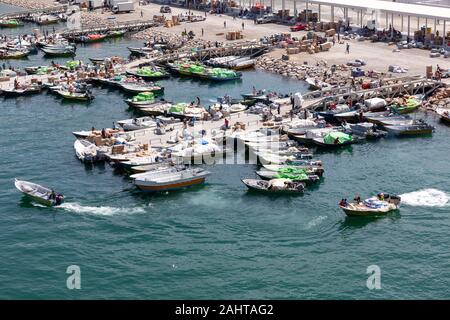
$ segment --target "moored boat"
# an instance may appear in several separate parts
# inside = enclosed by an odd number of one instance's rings
[[[146,92],[150,92],[154,94],[155,95],[162,95],[164,92],[164,87],[150,83],[132,82],[123,82],[119,83],[119,85],[123,90],[129,93],[133,93],[136,94]]]
[[[127,74],[142,78],[142,79],[149,80],[154,80],[159,79],[166,78],[170,76],[170,74],[162,69],[159,68],[143,67],[136,70],[127,70]]]
[[[350,145],[356,143],[358,140],[354,137],[349,135],[342,132],[335,131],[329,133],[322,137],[317,137],[312,139],[313,143],[320,147],[332,148],[336,148]]]
[[[55,93],[62,97],[64,99],[68,100],[87,101],[92,100],[95,98],[94,97],[90,91],[80,92],[71,92],[67,90],[63,89],[59,90],[55,90]]]
[[[0,28],[14,28],[21,27],[24,25],[19,20],[13,19],[8,19],[4,20],[0,20]]]
[[[289,179],[273,179],[268,181],[264,180],[252,179],[243,179],[242,181],[248,188],[250,190],[266,193],[285,193],[287,194],[292,193],[294,194],[303,193],[305,187],[305,183],[293,181]]]
[[[100,160],[97,153],[97,149],[96,145],[86,140],[77,139],[74,143],[74,147],[77,158],[81,161],[86,163],[93,162]]]
[[[8,96],[14,97],[19,96],[35,94],[40,92],[41,90],[41,86],[32,84],[32,85],[21,86],[17,88],[4,88],[1,92],[3,95]]]
[[[76,48],[74,46],[70,45],[48,45],[41,48],[41,50],[46,54],[44,55],[53,56],[71,56],[75,55]]]
[[[122,120],[120,120],[116,122],[119,126],[123,128],[124,131],[130,131],[144,129],[153,128],[157,126],[157,125],[156,121],[152,118],[148,117],[139,117],[141,118],[137,118]]]
[[[154,192],[172,190],[188,187],[204,183],[207,176],[211,173],[199,168],[194,169],[188,169],[179,171],[159,172],[150,172],[131,176],[134,180],[135,185],[142,191],[150,192]]]
[[[434,127],[426,123],[421,120],[416,120],[411,124],[386,125],[383,127],[390,133],[396,135],[403,136],[426,135],[430,135],[434,132]]]

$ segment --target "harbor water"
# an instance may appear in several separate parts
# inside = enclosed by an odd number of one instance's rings
[[[0,298],[51,299],[209,299],[373,299],[450,298],[450,215],[450,196],[448,158],[450,127],[442,125],[433,114],[418,114],[436,127],[433,137],[390,139],[358,144],[339,151],[316,153],[326,169],[323,181],[300,196],[271,196],[248,193],[240,179],[255,177],[256,165],[221,165],[207,166],[212,173],[205,185],[181,191],[150,195],[139,192],[127,177],[106,165],[84,166],[74,156],[72,131],[111,126],[113,121],[132,117],[120,92],[97,87],[93,91],[96,98],[91,104],[64,103],[53,95],[43,93],[35,96],[12,99],[0,98],[0,168]],[[165,87],[165,98],[174,101],[192,101],[198,95],[204,104],[225,93],[236,97],[251,90],[253,86],[287,93],[306,90],[304,83],[257,71],[247,71],[240,82],[217,84],[176,78],[160,81]],[[371,196],[382,191],[402,195],[402,207],[398,213],[377,219],[347,218],[337,205],[341,198],[352,199],[354,195]],[[66,202],[59,208],[46,208],[27,200],[14,188],[14,177],[50,186],[66,195]],[[78,47],[76,59],[128,54],[127,46],[140,44],[128,39]],[[366,269],[372,264],[381,268],[381,290],[368,290]],[[81,270],[81,290],[68,290],[66,268],[77,264]],[[41,65],[50,63],[39,54],[27,60],[10,62],[15,66]]]

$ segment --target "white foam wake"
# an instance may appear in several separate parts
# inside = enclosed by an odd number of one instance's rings
[[[432,207],[443,207],[448,205],[450,201],[450,195],[442,191],[437,189],[429,188],[430,189],[425,189],[400,195],[401,199],[401,203],[411,206]]]
[[[328,218],[327,216],[317,216],[319,217],[315,218],[307,223],[306,228],[306,229],[310,229],[315,227],[322,223],[322,222]]]
[[[77,203],[64,203],[58,207],[70,212],[79,213],[83,213],[108,216],[119,214],[131,214],[144,213],[145,209],[141,207],[128,208],[124,207],[121,208],[117,207],[101,206],[97,207],[93,206],[83,206]]]

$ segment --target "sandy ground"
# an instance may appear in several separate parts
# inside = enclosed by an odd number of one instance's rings
[[[350,40],[350,54],[345,54],[345,44],[337,44],[329,51],[311,55],[307,53],[302,53],[289,56],[292,61],[314,63],[321,60],[325,60],[330,64],[341,64],[357,58],[364,59],[367,63],[366,70],[371,69],[382,72],[388,72],[388,65],[398,65],[410,71],[405,75],[425,75],[426,66],[433,66],[434,69],[438,63],[441,68],[450,68],[450,59],[438,58],[429,58],[429,50],[413,49],[409,49],[398,52],[392,52],[397,47],[382,43],[372,43],[368,41],[361,42]],[[256,25],[250,20],[234,19],[228,16],[212,15],[208,14],[207,18],[204,22],[186,23],[170,28],[160,27],[158,28],[167,32],[179,34],[186,29],[188,31],[192,30],[196,35],[201,37],[202,28],[204,32],[203,39],[214,41],[225,41],[225,33],[229,31],[242,30],[242,23],[244,23],[244,39],[258,39],[264,36],[284,32],[289,32],[289,28],[283,25],[271,24]],[[160,15],[159,10],[159,5],[153,4],[137,7],[137,11],[130,15],[139,20],[141,9],[145,19],[152,19],[153,15]],[[173,14],[179,14],[187,10],[180,8],[173,8]],[[280,49],[271,53],[271,55],[281,56],[285,51]],[[304,35],[304,32],[298,32],[291,35],[300,37]],[[117,15],[118,19],[122,19],[127,20],[127,15]],[[172,15],[166,14],[167,19]],[[205,14],[202,12],[195,12],[198,14]],[[224,28],[224,20],[226,23],[226,28]]]

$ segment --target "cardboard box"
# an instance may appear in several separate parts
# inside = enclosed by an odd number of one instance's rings
[[[336,33],[335,29],[329,29],[325,32],[325,36],[327,37],[331,37],[335,35]]]

